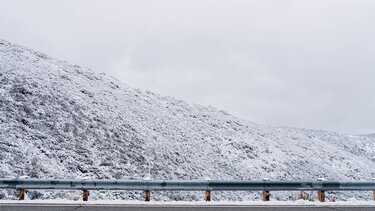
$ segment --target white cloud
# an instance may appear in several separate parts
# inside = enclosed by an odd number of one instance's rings
[[[219,1],[215,0],[195,1],[96,1],[90,0],[72,1],[10,1],[0,0],[2,11],[0,15],[0,37],[47,53],[53,56],[91,67],[96,71],[110,74],[133,86],[154,91],[184,99],[191,102],[217,106],[245,119],[268,124],[336,130],[352,133],[362,133],[375,131],[375,98],[371,91],[375,89],[375,61],[373,57],[375,53],[375,16],[373,12],[375,8],[375,0],[353,0],[265,1],[258,0],[250,1]]]

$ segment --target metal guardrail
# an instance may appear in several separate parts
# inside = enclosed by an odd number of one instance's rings
[[[46,189],[84,190],[155,190],[159,191],[168,190],[195,191],[209,190],[214,191],[303,191],[364,191],[375,190],[375,181],[365,182],[350,182],[328,181],[232,181],[210,180],[181,181],[165,180],[89,180],[39,179],[0,179],[0,189]]]
[[[84,200],[86,195],[86,201],[88,198],[89,190],[138,190],[145,191],[145,197],[146,201],[150,199],[150,191],[206,191],[206,200],[209,201],[211,197],[211,191],[263,191],[263,198],[265,201],[269,200],[269,191],[318,191],[318,199],[324,202],[324,191],[375,191],[375,181],[357,182],[323,181],[269,181],[265,180],[261,181],[232,181],[210,180],[175,181],[171,180],[87,180],[83,179],[79,180],[49,179],[22,179],[18,178],[12,179],[0,179],[0,189],[15,189],[20,191],[20,198],[22,201],[27,190],[37,189],[50,190],[56,189],[61,190],[83,190]]]

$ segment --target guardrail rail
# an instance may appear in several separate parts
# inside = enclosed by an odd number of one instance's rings
[[[150,201],[151,196],[150,191],[205,191],[205,201],[211,201],[211,191],[263,191],[263,201],[270,201],[270,191],[317,191],[319,201],[325,202],[325,191],[373,191],[375,201],[375,181],[353,182],[327,181],[323,180],[313,181],[272,181],[268,180],[254,181],[249,180],[245,181],[202,180],[140,180],[98,180],[76,179],[72,180],[60,179],[30,179],[16,178],[10,179],[6,178],[0,179],[0,189],[14,189],[18,191],[19,199],[24,201],[27,190],[79,190],[83,191],[82,197],[84,201],[88,201],[89,191],[94,190],[139,190],[144,191],[144,195],[145,201]]]

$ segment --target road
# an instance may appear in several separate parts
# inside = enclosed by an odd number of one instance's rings
[[[34,203],[0,203],[0,210],[3,211],[57,211],[97,211],[101,210],[110,211],[159,211],[192,211],[196,210],[201,211],[232,211],[230,210],[239,211],[300,211],[298,210],[307,211],[375,211],[375,206],[358,205],[352,206],[335,205],[319,206],[303,205],[299,206],[293,205],[226,205],[158,205],[152,204],[148,205],[142,204],[129,204],[131,205],[123,204],[82,204],[48,204],[42,203],[38,204]]]

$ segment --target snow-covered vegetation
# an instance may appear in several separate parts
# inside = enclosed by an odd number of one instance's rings
[[[333,180],[368,180],[375,176],[375,142],[372,138],[325,131],[266,126],[242,120],[215,108],[190,104],[172,97],[168,97],[130,87],[107,75],[94,73],[88,69],[51,58],[44,54],[5,41],[0,39],[0,177],[14,177],[25,175],[35,178],[79,178],[86,177],[98,179],[139,179],[147,177],[154,179],[216,179],[257,180],[265,177],[275,180],[315,180],[322,177]],[[129,192],[120,195],[118,191],[92,193],[93,198],[103,199],[142,198],[140,192]],[[153,199],[181,199],[194,200],[203,199],[202,193],[161,193],[153,195]],[[236,200],[261,197],[259,193],[229,193],[213,193],[213,199]],[[43,191],[34,193],[34,198],[53,198],[55,193],[64,198],[64,192],[53,192]],[[13,192],[0,190],[0,198],[13,198]]]

